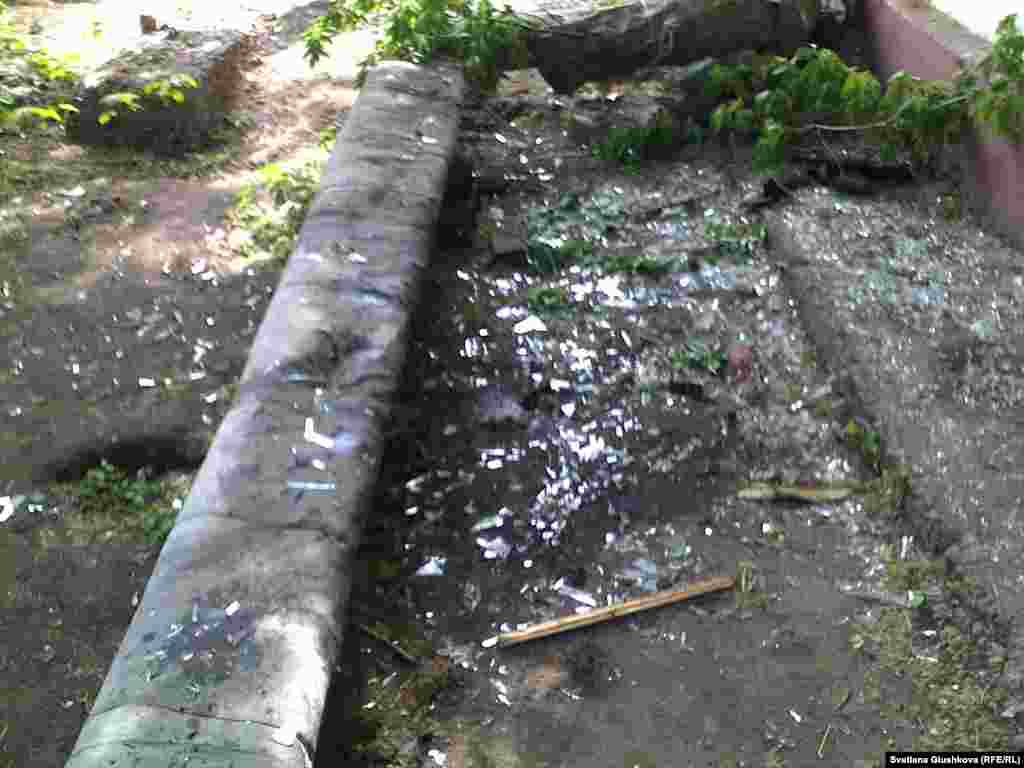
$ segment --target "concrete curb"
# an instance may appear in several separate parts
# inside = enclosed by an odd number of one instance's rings
[[[863,7],[865,38],[870,46],[870,54],[875,72],[884,79],[901,70],[921,79],[944,80],[951,78],[957,70],[984,54],[991,47],[988,41],[974,34],[940,11],[927,7],[915,8],[895,0],[864,0]],[[989,226],[1010,238],[1018,245],[1024,247],[1024,145],[1015,145],[1003,139],[984,136],[975,129],[965,140],[963,150],[965,171],[965,200]]]
[[[250,352],[237,401],[221,425],[68,762],[68,768],[204,766],[311,766],[331,675],[340,647],[350,585],[350,565],[377,473],[382,447],[381,429],[404,358],[407,324],[419,293],[421,268],[426,267],[458,131],[458,116],[465,89],[460,69],[447,65],[428,68],[390,61],[373,69],[341,133],[300,236]]]
[[[883,463],[908,465],[913,471],[913,493],[904,502],[904,528],[930,556],[947,558],[960,574],[974,578],[980,589],[968,602],[975,619],[984,618],[1004,623],[1006,667],[1002,682],[1017,695],[1024,689],[1024,635],[1018,622],[1024,614],[1024,592],[998,563],[1018,563],[1024,555],[1024,542],[1015,534],[1017,509],[1024,494],[1024,477],[994,464],[990,457],[1009,447],[1011,456],[1023,438],[1019,425],[994,408],[959,406],[952,397],[932,396],[932,390],[955,379],[935,341],[953,335],[950,326],[942,323],[932,336],[909,322],[885,318],[872,334],[852,320],[848,290],[865,271],[875,253],[871,248],[833,234],[816,218],[791,216],[784,210],[767,214],[768,237],[782,270],[783,280],[811,340],[820,365],[834,377],[833,392],[843,400],[851,415],[862,418],[883,436]],[[994,284],[1012,282],[1013,257],[1001,252],[992,254],[982,270],[991,281],[974,289],[980,298],[992,296]],[[1005,339],[1008,346],[1016,348],[1020,335]],[[967,289],[957,299],[968,303]]]

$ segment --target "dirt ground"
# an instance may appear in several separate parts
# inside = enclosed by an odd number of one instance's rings
[[[97,520],[81,514],[74,494],[47,486],[54,479],[76,480],[102,458],[132,469],[151,464],[159,473],[174,468],[187,475],[199,465],[222,415],[276,281],[279,267],[239,260],[227,214],[238,192],[261,164],[287,161],[317,145],[321,132],[340,124],[355,98],[351,71],[338,78],[305,71],[296,45],[303,29],[323,8],[321,3],[257,21],[258,46],[247,73],[242,112],[223,144],[181,163],[69,145],[52,136],[4,137],[5,177],[16,189],[2,204],[5,237],[1,269],[5,301],[0,311],[0,430],[3,457],[0,495],[46,493],[38,505],[24,505],[0,527],[0,561],[4,568],[3,609],[0,613],[0,766],[63,766],[153,567],[157,552],[114,520]],[[64,6],[33,6],[44,19],[54,20]]]
[[[746,157],[692,144],[634,174],[592,156],[590,146],[608,133],[590,118],[629,109],[632,85],[618,82],[573,104],[551,102],[534,74],[516,74],[499,97],[466,110],[461,145],[489,186],[467,241],[439,250],[427,286],[372,518],[361,550],[346,645],[320,741],[316,765],[429,766],[877,765],[885,749],[957,744],[969,724],[977,744],[1007,746],[1012,724],[996,694],[1007,631],[964,611],[932,561],[937,547],[868,509],[893,500],[886,485],[832,504],[740,498],[736,487],[751,481],[809,487],[876,482],[877,459],[843,429],[857,413],[823,364],[762,238],[736,236],[747,215],[741,204],[759,189]],[[322,3],[260,20],[260,48],[247,75],[247,101],[228,144],[182,163],[116,156],[36,138],[4,145],[23,180],[1,219],[24,224],[0,279],[5,280],[0,332],[8,358],[0,368],[0,495],[45,491],[0,526],[0,560],[9,589],[0,619],[0,768],[64,764],[157,555],[116,522],[81,515],[73,487],[45,485],[53,477],[75,480],[102,457],[131,468],[179,469],[183,491],[225,409],[278,274],[275,266],[238,260],[225,214],[257,165],[290,159],[343,118],[354,97],[350,77],[300,79],[298,36]],[[853,200],[833,188],[809,189],[800,209],[915,254],[938,216],[935,203],[956,191],[945,182]],[[515,648],[483,648],[484,637],[649,592],[721,575],[739,576],[739,589],[672,609]],[[599,259],[546,276],[528,273],[526,242],[590,241]],[[872,299],[899,273],[887,267],[857,278]],[[971,650],[942,633],[948,623],[970,628]],[[966,218],[942,230],[942,237],[974,236]],[[529,318],[544,322],[544,335],[511,329]],[[958,250],[968,262],[991,243],[974,241]],[[907,601],[919,592],[928,608],[912,611]],[[732,251],[718,242],[730,225]]]

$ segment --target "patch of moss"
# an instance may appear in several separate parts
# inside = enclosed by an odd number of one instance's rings
[[[910,468],[902,465],[884,468],[880,478],[865,484],[864,506],[867,514],[891,518],[897,517],[901,513],[904,500],[912,493],[911,476]]]
[[[960,749],[983,750],[1002,750],[1007,748],[1009,737],[1007,724],[996,716],[1005,703],[1007,695],[1003,689],[981,687],[972,669],[977,649],[954,625],[948,624],[942,629],[940,647],[930,655],[916,653],[911,645],[912,625],[910,612],[904,609],[884,608],[875,624],[862,626],[858,632],[878,645],[878,662],[865,676],[863,691],[865,701],[882,705],[883,714],[893,719],[920,720],[927,725],[926,733],[915,738],[914,748],[920,750],[949,751]],[[909,702],[899,702],[882,695],[881,681],[884,674],[910,680],[912,692]]]
[[[945,574],[945,563],[941,560],[898,560],[894,558],[886,561],[886,576],[883,584],[887,590],[894,592],[901,592],[924,589],[929,582],[934,582],[941,579]]]

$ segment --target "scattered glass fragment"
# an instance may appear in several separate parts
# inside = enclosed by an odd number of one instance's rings
[[[433,760],[434,764],[442,768],[447,764],[447,755],[439,750],[437,749],[430,749],[427,753],[428,757]]]
[[[419,510],[419,506],[413,506],[405,509],[405,515],[410,517],[418,514]]]
[[[312,375],[304,371],[296,370],[291,370],[286,375],[286,380],[290,383],[307,383],[317,385],[326,386],[328,382],[321,376]]]
[[[482,519],[472,526],[471,531],[475,533],[482,531],[500,527],[503,525],[503,517],[499,514],[493,514]]]
[[[446,425],[443,430],[443,436],[450,436],[458,432],[458,427],[454,425]]]
[[[513,326],[513,332],[520,335],[536,331],[547,331],[547,327],[541,319],[536,316],[532,315]]]
[[[290,490],[320,494],[329,494],[336,491],[336,483],[332,481],[288,481],[287,486]]]
[[[421,137],[421,141],[425,144],[429,145],[433,145],[438,144],[438,139],[425,135]]]
[[[156,381],[151,378],[139,378],[138,381],[139,386],[143,388],[150,388],[156,386]]]
[[[496,140],[500,143],[503,144],[507,144],[507,140],[506,137],[499,133],[495,133],[494,135]]]
[[[484,557],[489,560],[494,559],[506,559],[511,552],[512,546],[503,537],[497,537],[489,540],[483,537],[477,537],[476,542],[484,551]]]
[[[562,595],[592,608],[597,606],[597,601],[591,594],[565,584],[563,579],[559,579],[554,586],[555,591]]]
[[[224,609],[226,616],[230,617],[240,609],[240,603],[237,601],[233,601]]]
[[[208,394],[203,397],[204,403],[211,404],[215,402],[218,398],[218,393],[214,392]]]
[[[425,576],[437,576],[444,575],[447,559],[443,557],[433,556],[416,571],[416,575]]]
[[[304,437],[307,441],[324,448],[331,449],[335,448],[335,440],[326,436],[320,434],[315,431],[313,419],[310,417],[306,417],[305,424]]]
[[[0,497],[0,523],[5,522],[12,517],[17,506],[18,506],[17,497],[5,496]]]
[[[189,373],[189,377],[190,381],[197,381],[205,378],[206,374],[205,372],[198,371],[194,371]]]

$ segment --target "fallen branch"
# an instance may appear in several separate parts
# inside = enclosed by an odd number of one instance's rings
[[[788,500],[801,501],[809,503],[826,503],[840,501],[863,492],[859,484],[843,484],[810,486],[757,482],[739,490],[737,494],[739,498],[749,500]]]
[[[506,647],[608,621],[631,614],[687,600],[704,594],[734,588],[735,580],[731,577],[715,577],[692,585],[688,589],[664,591],[585,613],[552,620],[523,630],[501,634],[484,641],[483,646],[488,648],[493,646]]]

